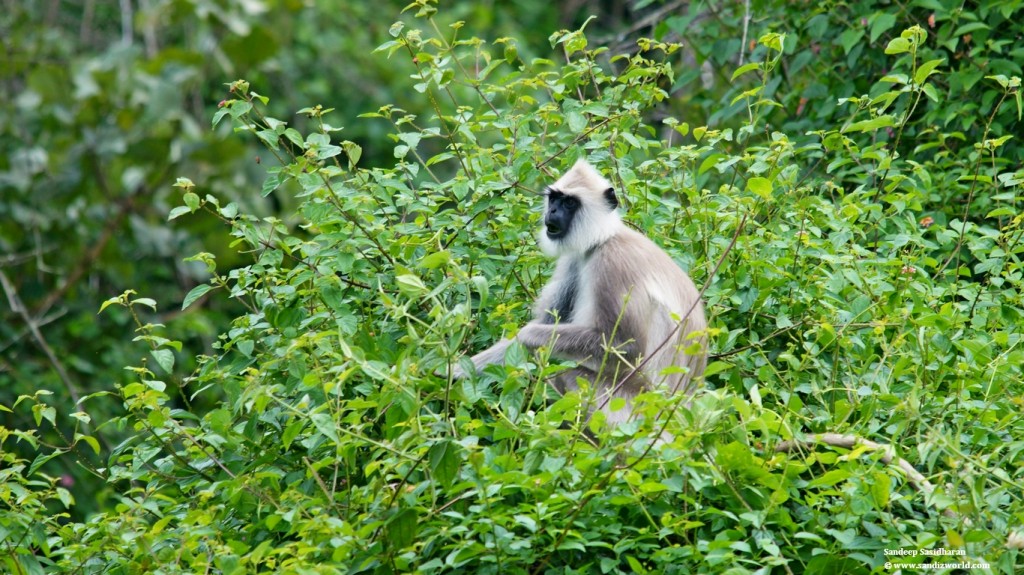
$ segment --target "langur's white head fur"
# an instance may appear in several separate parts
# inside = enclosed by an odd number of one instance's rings
[[[585,160],[581,159],[546,191],[544,226],[539,234],[538,243],[543,252],[552,257],[570,253],[583,253],[603,243],[618,233],[624,227],[617,209],[618,202],[611,184]]]

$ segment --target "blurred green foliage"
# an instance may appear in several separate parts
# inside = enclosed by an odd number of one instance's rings
[[[394,23],[400,7],[350,3],[150,1],[132,15],[87,1],[69,14],[58,1],[5,12],[1,180],[4,311],[0,379],[0,566],[14,573],[381,573],[408,572],[546,573],[888,573],[886,549],[957,549],[1007,575],[1022,569],[1022,320],[1020,2],[992,2],[979,7],[943,2],[580,3],[602,17],[554,15],[551,6],[416,2]],[[637,404],[645,419],[609,431],[580,413],[580,396],[553,397],[542,377],[560,367],[517,350],[478,380],[451,383],[432,372],[520,326],[550,267],[532,243],[537,192],[580,155],[592,159],[624,193],[628,220],[664,246],[707,290],[715,353],[704,390],[689,404],[651,392]],[[921,490],[867,447],[774,453],[778,442],[822,432],[849,433],[892,445],[936,486]],[[676,438],[653,444],[663,423]]]
[[[284,115],[304,106],[325,103],[349,118],[389,102],[425,112],[430,107],[404,80],[415,69],[408,60],[388,61],[372,54],[403,2],[153,0],[120,2],[5,2],[0,17],[0,272],[5,277],[0,303],[0,404],[9,405],[20,395],[48,389],[65,414],[84,409],[93,416],[89,428],[108,449],[124,435],[104,424],[122,409],[101,395],[80,406],[81,397],[108,392],[127,377],[124,369],[134,355],[129,314],[95,315],[102,301],[129,288],[161,302],[158,309],[147,313],[146,321],[163,324],[194,353],[208,350],[230,318],[242,308],[226,300],[212,300],[185,312],[178,311],[185,293],[209,276],[203,266],[183,259],[201,248],[217,255],[224,266],[238,265],[245,258],[229,247],[230,237],[213,221],[189,217],[170,227],[165,218],[178,197],[170,185],[184,173],[204,183],[205,188],[259,215],[290,214],[296,203],[286,196],[263,197],[252,188],[262,177],[265,149],[232,136],[228,126],[212,132],[208,124],[231,79],[243,74],[276,91],[274,113]],[[513,17],[512,8],[466,3],[449,14],[494,31],[548,30],[555,27],[555,15],[540,2],[525,3],[530,18]],[[106,505],[107,488],[91,470],[104,464],[88,450],[77,450],[86,468],[61,458],[47,468],[80,495],[78,511],[90,512]],[[362,122],[348,129],[345,136],[361,143],[367,164],[390,162],[386,123]],[[1,414],[0,423],[15,429],[30,422],[24,415]],[[184,374],[195,364],[189,354],[176,354]],[[547,42],[541,35],[522,47],[526,53]],[[45,431],[48,442],[61,443],[60,433]]]

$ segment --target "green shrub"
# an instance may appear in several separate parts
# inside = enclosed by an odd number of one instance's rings
[[[925,57],[926,32],[917,26],[890,37],[883,50],[892,67],[862,96],[843,98],[841,122],[816,124],[811,132],[774,130],[767,122],[786,95],[774,89],[790,40],[771,32],[760,35],[750,63],[729,74],[739,82],[750,80],[734,98],[745,114],[720,127],[692,126],[679,117],[650,123],[649,113],[669,98],[678,45],[645,39],[633,55],[615,56],[590,46],[582,30],[554,33],[551,43],[566,61],[521,59],[511,38],[486,42],[433,20],[433,6],[418,2],[416,18],[390,28],[393,39],[378,49],[391,58],[412,60],[414,90],[430,103],[434,116],[417,116],[389,105],[364,117],[391,125],[395,166],[360,168],[361,150],[319,105],[301,111],[317,128],[305,134],[266,114],[267,99],[239,80],[213,120],[263,141],[280,164],[269,168],[263,194],[285,194],[298,200],[296,213],[277,219],[248,214],[182,177],[183,203],[169,217],[219,218],[252,263],[222,270],[209,252],[190,258],[204,264],[212,275],[185,298],[185,308],[202,296],[230,298],[245,308],[182,385],[179,397],[216,402],[210,411],[178,402],[171,377],[178,344],[146,321],[145,308],[156,304],[129,291],[103,305],[129,310],[150,355],[132,370],[137,380],[118,389],[128,413],[115,423],[131,432],[99,473],[123,491],[118,507],[86,522],[34,524],[47,500],[64,499],[52,483],[13,466],[1,484],[4,504],[32,503],[0,518],[12,572],[193,573],[889,573],[887,550],[963,549],[957,560],[991,563],[991,572],[1014,573],[1023,506],[1020,216],[1016,213],[1023,176],[1003,159],[1011,139],[994,136],[994,118],[1019,102],[1019,77],[995,76],[982,81],[1001,95],[985,117],[972,116],[983,128],[966,145],[901,148],[922,109],[931,114],[944,98],[933,81],[948,69]],[[559,366],[515,352],[477,380],[452,382],[432,375],[448,363],[520,326],[550,267],[531,239],[537,225],[537,192],[578,157],[587,156],[624,192],[628,221],[652,236],[705,284],[714,351],[706,387],[689,402],[652,393],[640,397],[642,419],[612,430],[586,421],[578,394],[558,398],[542,382]],[[796,453],[775,453],[779,441],[821,432],[850,433],[894,446],[938,487],[930,494],[909,485],[903,471],[880,462],[882,452],[814,447]],[[952,188],[993,201],[993,212],[949,211]],[[43,418],[53,418],[38,395],[31,402]],[[663,427],[675,437],[655,444]]]

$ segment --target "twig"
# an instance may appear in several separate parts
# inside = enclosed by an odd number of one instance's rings
[[[122,37],[122,43],[125,45],[131,45],[133,38],[132,29],[133,31],[133,9],[131,4],[131,0],[120,0]]]
[[[627,29],[619,33],[606,38],[597,38],[596,43],[600,45],[608,45],[613,42],[620,42],[634,34],[649,27],[653,26],[664,20],[667,15],[684,6],[688,0],[676,0],[650,13],[637,21]]]
[[[603,408],[618,389],[638,372],[669,343],[682,328],[698,304],[702,301],[704,294],[716,275],[721,266],[731,252],[743,231],[748,214],[743,214],[730,242],[721,255],[686,314],[677,322],[674,328],[658,347],[639,362],[620,382],[611,392],[599,408]],[[651,442],[646,448],[632,463],[622,468],[630,469],[646,458],[657,442]],[[668,416],[664,418],[659,434],[659,436],[665,432],[669,423],[679,406],[678,401],[668,412]],[[683,396],[689,395],[690,384],[693,376],[688,372],[689,379],[685,382],[686,387],[682,391]],[[705,334],[704,341],[708,342]]]
[[[973,200],[978,181],[978,176],[984,155],[984,149],[979,149],[974,171],[974,177],[964,208],[963,214],[961,220],[960,231],[957,243],[952,252],[937,270],[934,275],[938,276],[942,274],[955,257],[957,260],[957,268],[959,268],[960,262],[961,249],[964,242],[968,216],[970,212],[970,207]],[[1005,92],[994,108],[987,122],[981,140],[982,146],[987,139],[991,126],[996,114],[1009,94]]]
[[[759,342],[747,345],[717,354],[711,356],[711,358],[716,360],[740,353],[749,349],[757,348],[763,344],[764,342],[803,325],[805,320],[800,320],[792,325],[782,328],[780,328],[761,339]]]
[[[80,400],[80,394],[71,378],[41,333],[35,320],[30,314],[18,295],[14,286],[9,280],[4,272],[0,269],[0,283],[7,297],[11,310],[23,319],[33,337],[48,359],[67,389],[76,406]]]
[[[747,44],[748,26],[751,18],[750,15],[750,0],[745,0],[745,9],[743,23],[743,31],[742,38],[737,66],[742,66],[744,61],[746,45]]]
[[[35,306],[34,312],[38,314],[45,313],[61,298],[69,291],[88,269],[92,269],[94,263],[98,258],[115,233],[120,227],[130,209],[132,202],[128,200],[121,203],[119,210],[115,217],[107,222],[100,237],[86,253],[83,257],[79,258],[77,263],[71,272],[60,286],[46,295],[42,302]]]
[[[725,249],[694,300],[690,307],[677,323],[674,328],[662,342],[649,354],[628,372],[617,387],[613,389],[613,393],[624,383],[645,367],[647,363],[672,341],[701,301],[708,287],[726,258],[730,254],[743,230],[748,215],[744,213],[730,242]]]
[[[52,251],[56,248],[50,247],[35,247],[31,252],[11,253],[0,256],[0,267],[10,267],[24,263],[38,257],[42,253]]]
[[[47,316],[41,317],[36,320],[35,324],[38,329],[66,315],[66,310],[60,310]],[[17,333],[3,345],[0,345],[0,353],[4,352],[27,334],[30,332],[29,328],[25,328]]]

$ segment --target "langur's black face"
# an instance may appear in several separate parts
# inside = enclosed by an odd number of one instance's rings
[[[569,233],[572,223],[581,204],[579,199],[574,196],[568,195],[553,189],[549,189],[547,195],[547,209],[544,220],[547,237],[552,240],[558,240],[563,238]]]

